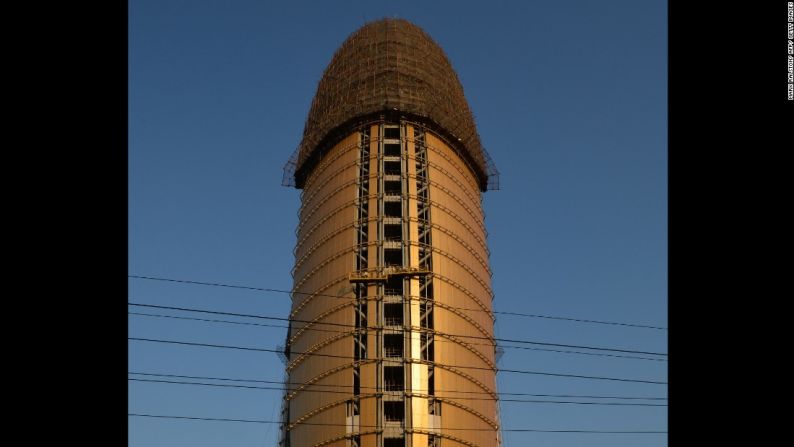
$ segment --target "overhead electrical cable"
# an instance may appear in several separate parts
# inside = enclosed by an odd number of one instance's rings
[[[165,309],[219,315],[231,316],[292,322],[350,328],[358,328],[354,325],[341,323],[325,322],[314,322],[307,320],[293,319],[289,318],[250,314],[246,314],[207,310],[182,307],[164,306],[141,303],[127,302],[132,306]],[[528,340],[478,336],[472,335],[450,333],[445,335],[455,336],[456,337],[524,344],[581,349],[612,352],[663,356],[667,356],[666,353],[610,348],[544,342]]]
[[[649,361],[666,362],[668,359],[661,359],[622,355],[561,350],[499,344],[468,343],[473,346],[485,346],[502,348],[507,349],[513,349],[581,355],[628,359]],[[225,324],[244,325],[265,327],[289,329],[289,326],[267,324],[224,320],[210,319],[169,315],[132,312],[128,312],[129,315],[195,321],[219,324]],[[335,330],[314,328],[304,328],[305,331],[340,333],[344,332]],[[457,343],[455,341],[436,339],[435,343]],[[350,327],[356,327],[351,324]]]
[[[337,298],[350,298],[346,296],[294,291],[280,289],[218,283],[187,280],[182,280],[170,278],[144,276],[136,275],[128,275],[128,278],[189,284],[196,285],[231,288],[247,290],[270,292],[276,293],[312,295],[317,296]],[[539,318],[584,323],[621,326],[652,329],[659,330],[667,330],[666,327],[629,323],[607,321],[556,316],[513,312],[497,311],[493,311],[490,313],[532,318]],[[464,308],[458,309],[481,312],[486,312],[482,309]]]
[[[160,415],[137,413],[128,413],[128,416],[137,417],[176,419],[208,421],[231,422],[270,424],[277,424],[281,425],[285,422],[279,421],[242,419],[219,418],[198,417],[167,415]],[[610,434],[666,434],[666,431],[621,431],[599,430],[552,430],[530,429],[522,428],[520,429],[498,429],[504,432],[531,432],[554,433],[577,433]],[[301,422],[297,425],[314,426],[329,426],[348,427],[345,424],[321,423]],[[465,428],[445,427],[445,430],[454,431],[460,430],[471,431],[496,431],[493,429],[482,429],[469,427]],[[432,428],[412,427],[416,430],[436,430]],[[377,426],[361,425],[357,427],[372,428],[377,428]]]
[[[129,371],[128,374],[145,376],[190,379],[241,382],[274,384],[296,386],[327,387],[332,388],[350,388],[344,385],[322,384],[309,384],[302,382],[291,382],[275,381],[259,379],[245,379],[222,377],[200,376],[168,374]],[[612,396],[590,395],[554,394],[517,393],[515,392],[498,392],[499,395],[523,396],[565,398],[600,399],[631,400],[668,400],[668,398],[655,396],[651,397],[631,396]],[[490,393],[479,391],[451,390],[437,389],[436,387],[435,392],[440,393],[450,393],[467,394],[490,395]],[[370,389],[377,390],[377,387],[359,386],[363,389]],[[417,389],[416,391],[427,392],[428,390]]]
[[[435,394],[433,396],[441,399],[458,400],[478,400],[523,403],[548,404],[567,404],[584,405],[607,406],[629,406],[652,407],[667,407],[667,404],[640,403],[612,402],[589,402],[567,401],[534,400],[524,399],[499,399],[479,397],[470,397],[450,396]],[[128,381],[169,384],[190,385],[216,387],[267,390],[278,391],[298,391],[312,393],[322,393],[350,395],[350,391],[314,390],[285,389],[280,387],[266,387],[246,385],[220,384],[197,382],[128,378]],[[421,394],[416,390],[405,390],[415,394]]]
[[[460,365],[436,362],[409,360],[418,363],[424,363],[435,364],[450,367],[493,371],[535,375],[575,378],[595,380],[601,380],[667,385],[667,382],[636,379],[619,378],[600,376],[593,376],[537,371],[497,368],[489,368],[466,365]],[[282,351],[274,349],[246,347],[240,346],[211,344],[158,339],[132,337],[128,337],[128,340],[180,345],[202,347],[264,352],[273,352],[278,353]],[[292,352],[293,354],[322,357],[352,359],[352,356],[345,356],[329,354],[296,352]]]

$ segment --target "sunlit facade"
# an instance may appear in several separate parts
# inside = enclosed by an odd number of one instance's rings
[[[281,446],[451,447],[456,446],[487,447],[500,445],[494,350],[491,278],[481,193],[497,187],[498,175],[481,144],[461,86],[441,48],[420,29],[404,20],[383,20],[365,25],[346,40],[323,75],[306,124],[303,141],[285,169],[285,182],[302,189],[295,259],[290,331],[286,343],[286,392],[284,396]]]

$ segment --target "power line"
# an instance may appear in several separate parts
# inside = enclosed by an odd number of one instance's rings
[[[604,357],[628,359],[639,360],[663,362],[667,362],[669,360],[662,358],[663,359],[658,359],[643,357],[610,354],[598,353],[592,353],[577,351],[559,350],[539,348],[519,346],[515,346],[499,344],[498,347],[509,349],[529,350],[536,351],[552,352],[559,353],[579,355],[583,355]]]
[[[197,417],[166,415],[159,415],[135,413],[128,413],[128,416],[141,417],[175,419],[229,422],[256,423],[265,424],[285,424],[281,421],[219,418]],[[503,432],[532,432],[555,433],[576,433],[621,434],[666,434],[666,431],[617,431],[595,430],[551,430],[529,429],[499,429]],[[299,425],[318,426],[331,426],[346,427],[346,424],[321,423],[300,422]],[[444,430],[455,431],[461,430],[472,431],[496,431],[495,429],[463,428],[455,428],[445,427]],[[433,428],[413,427],[416,430],[437,430]],[[378,426],[362,425],[358,425],[358,427],[371,428],[378,428]]]
[[[341,388],[349,388],[343,385],[321,384],[308,384],[304,382],[294,382],[274,381],[259,379],[242,379],[223,377],[197,376],[139,372],[131,371],[127,374],[136,375],[187,379],[208,380],[242,382],[275,384],[283,385],[320,387]],[[669,400],[665,397],[613,396],[576,395],[566,394],[536,394],[532,393],[498,392],[502,395],[544,397],[567,398],[605,399],[628,400]],[[451,393],[468,394],[491,395],[490,393],[479,391],[444,390],[436,388],[434,392],[441,393]],[[377,390],[377,387],[371,387],[361,386],[362,389],[370,389]],[[430,391],[419,389],[424,392]]]
[[[181,280],[169,278],[143,276],[135,275],[128,275],[129,278],[170,282],[199,285],[230,288],[278,293],[310,295],[337,298],[349,298],[344,296],[325,294],[292,291],[279,289],[217,283],[204,282],[188,280]],[[487,312],[481,309],[465,308],[458,309],[490,313],[532,318],[538,318],[567,321],[585,323],[622,326],[660,330],[669,330],[665,327],[638,324],[586,319],[582,319],[566,317],[513,312],[497,311]]]
[[[660,330],[669,330],[666,327],[654,326],[629,323],[613,322],[599,320],[583,319],[535,314],[500,311],[494,311],[494,313],[506,315],[525,317],[558,320],[587,323],[622,326]]]
[[[128,305],[142,307],[183,311],[220,315],[252,318],[312,324],[317,324],[350,328],[358,328],[350,324],[326,322],[314,322],[306,320],[261,315],[245,314],[180,307],[164,306],[140,303],[128,302]],[[516,339],[509,339],[493,337],[489,337],[461,334],[444,334],[451,336],[484,340],[537,345],[569,348],[586,349],[599,351],[616,352],[648,355],[667,356],[667,353],[662,353],[643,351],[576,345],[563,344]]]
[[[667,404],[635,403],[613,402],[588,402],[566,401],[533,400],[523,399],[500,399],[477,397],[465,397],[432,395],[440,399],[461,400],[479,400],[524,403],[547,404],[567,404],[584,405],[607,406],[630,406],[653,407],[667,407]],[[128,378],[128,381],[171,384],[232,388],[251,389],[283,391],[296,391],[296,389],[286,389],[279,387],[265,387],[246,385],[219,384],[196,382],[174,381],[151,379],[144,379]],[[350,392],[325,390],[300,390],[306,392],[352,395]],[[415,390],[412,391],[416,394]]]
[[[667,385],[667,382],[607,377],[599,376],[590,376],[570,374],[523,370],[491,368],[430,362],[438,365],[451,367],[514,373],[585,379],[600,380]],[[271,352],[278,353],[282,351],[273,349],[245,347],[239,346],[210,344],[158,339],[128,337],[128,340],[137,341],[141,341],[192,346],[231,349],[248,351]],[[327,354],[299,352],[292,352],[295,354],[303,355],[335,358],[352,359],[352,356],[346,356]]]
[[[253,326],[277,328],[288,329],[290,326],[245,322],[241,322],[225,320],[209,319],[204,319],[200,318],[179,316],[158,314],[141,313],[135,312],[128,312],[128,315],[139,316],[164,318],[184,320],[205,322],[214,323],[221,323]],[[311,328],[307,330],[322,332],[340,333],[342,331],[336,331],[332,330]]]
[[[481,346],[502,347],[500,348],[562,353],[567,354],[584,355],[617,358],[652,361],[664,362],[668,359],[658,359],[643,357],[587,352],[559,350],[497,344],[469,343],[472,345]],[[174,319],[214,323],[257,326],[289,329],[289,326],[223,320],[167,315],[132,312],[128,312],[129,315],[150,317],[154,317]],[[340,333],[343,331],[336,331],[327,329],[311,328],[304,328],[303,330],[308,331]],[[436,343],[440,342],[455,343],[454,341],[448,340],[435,340]],[[352,324],[347,327],[355,327]]]

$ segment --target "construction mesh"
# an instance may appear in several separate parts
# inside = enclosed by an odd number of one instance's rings
[[[320,81],[307,118],[301,143],[284,168],[283,184],[301,188],[307,174],[327,150],[356,127],[367,121],[379,118],[407,119],[423,123],[453,145],[473,169],[479,179],[481,190],[498,189],[498,172],[481,143],[472,114],[464,95],[462,86],[448,59],[438,44],[420,28],[403,19],[384,19],[365,25],[349,37],[336,52]]]

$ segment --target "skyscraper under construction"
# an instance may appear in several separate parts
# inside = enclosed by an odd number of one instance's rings
[[[442,49],[420,28],[404,20],[385,19],[364,25],[343,43],[322,76],[307,119],[301,143],[285,168],[285,182],[302,190],[297,233],[290,328],[285,345],[286,371],[281,447],[405,447],[451,446],[490,447],[500,445],[491,285],[481,192],[498,188],[498,174],[482,146],[461,85]]]

